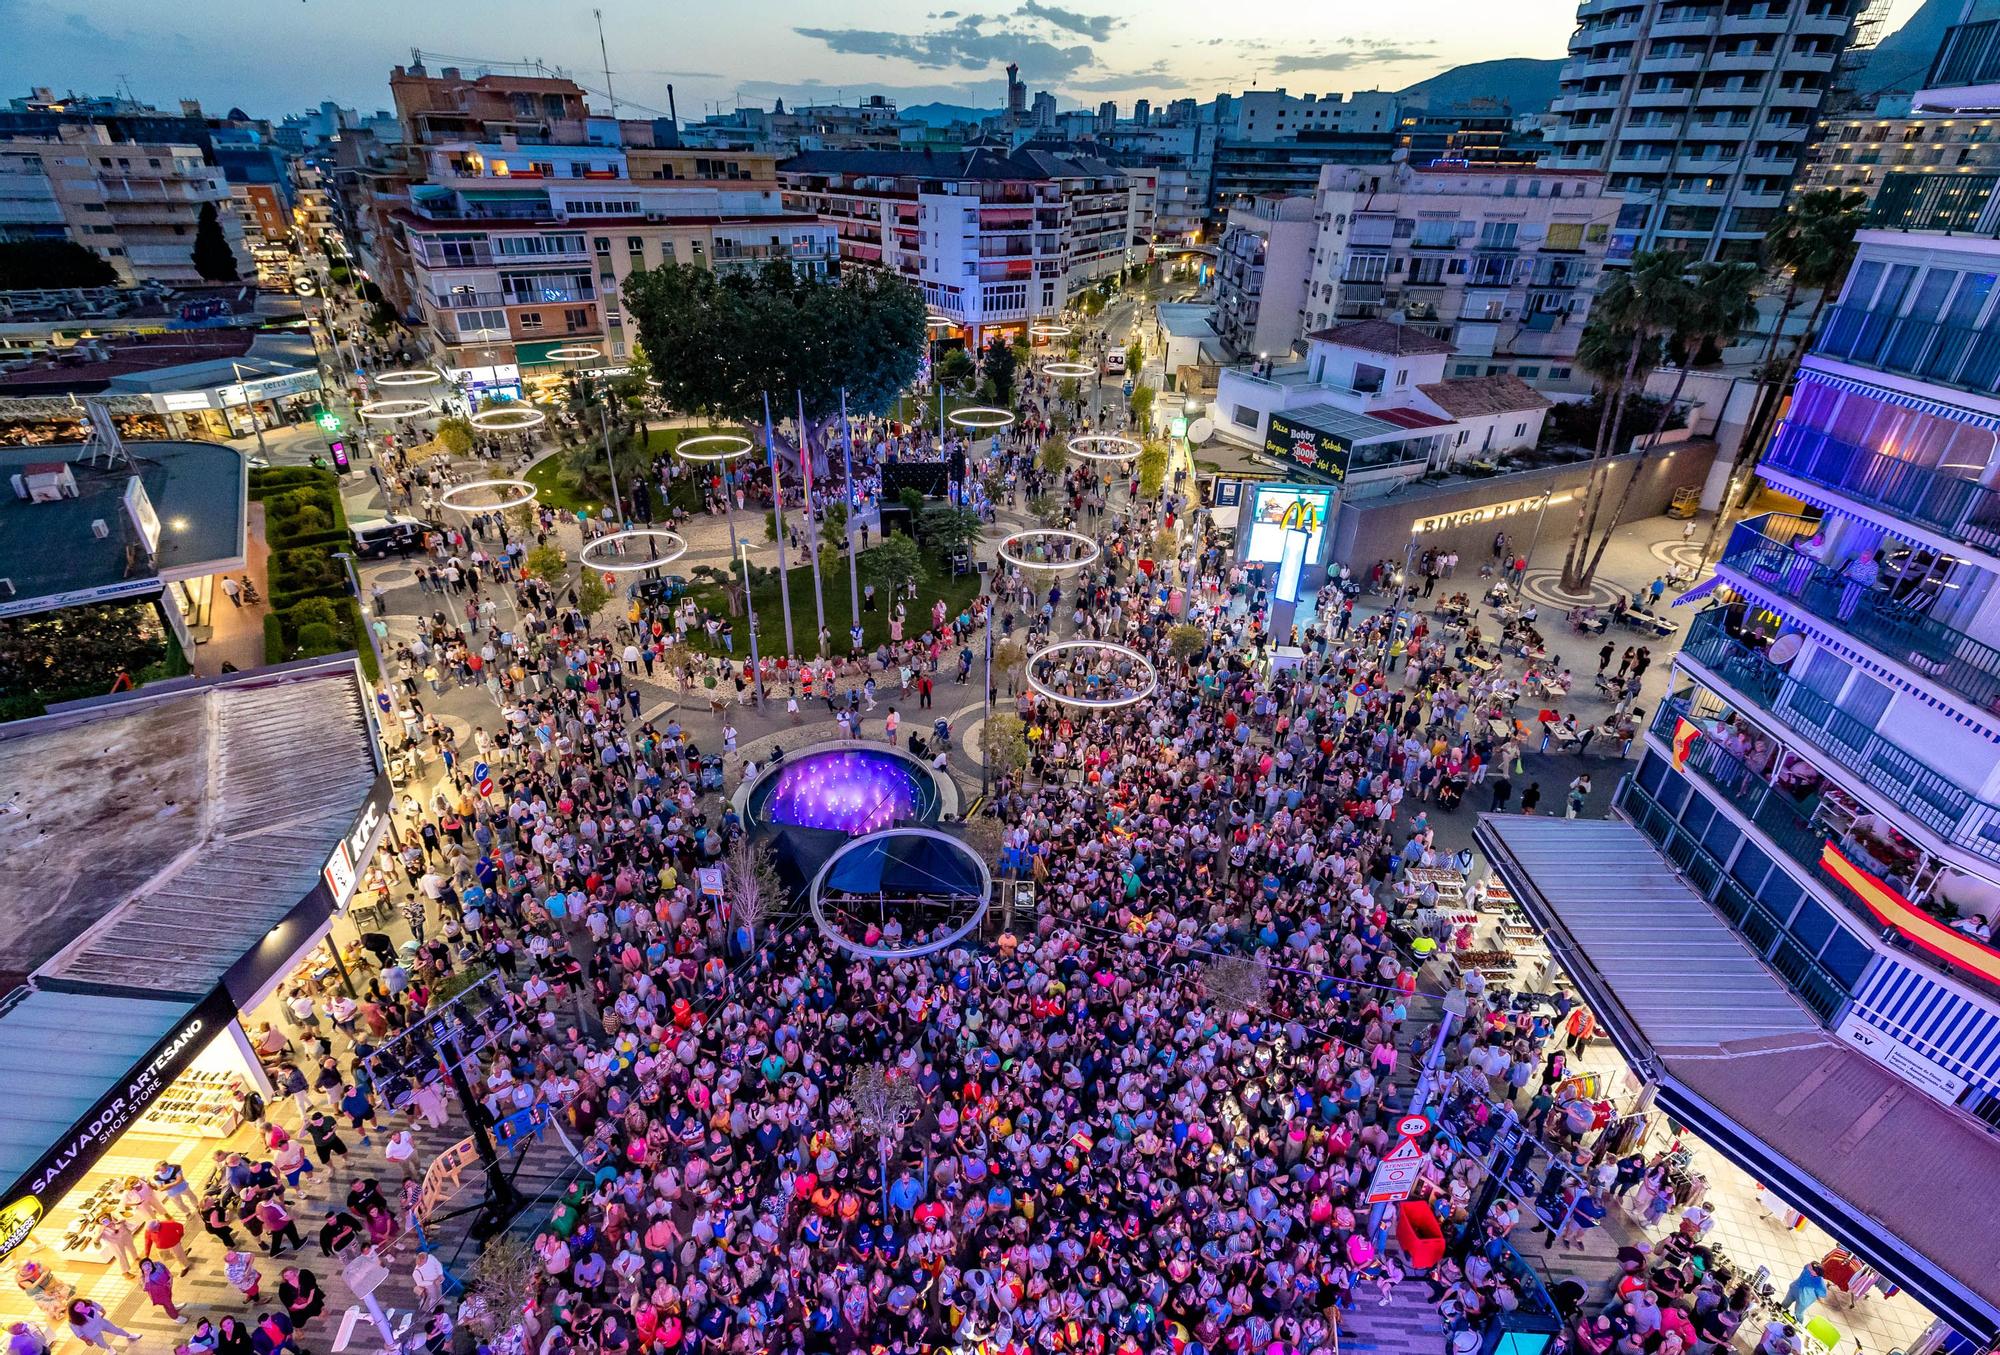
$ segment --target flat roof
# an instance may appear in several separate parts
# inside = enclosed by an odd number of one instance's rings
[[[15,615],[85,602],[89,592],[145,579],[194,577],[241,564],[245,554],[247,461],[239,451],[218,444],[195,442],[127,442],[134,466],[103,469],[73,458],[69,462],[80,496],[36,504],[0,493],[0,577],[12,581],[12,594],[0,597],[0,609]],[[149,565],[123,502],[127,483],[136,473],[160,521],[160,543]],[[0,479],[83,452],[80,446],[0,448]],[[92,525],[102,519],[109,531],[97,537]]]
[[[11,812],[0,816],[0,853],[11,865],[0,877],[0,983],[33,978],[122,989],[204,995],[314,888],[333,848],[352,826],[378,778],[362,696],[351,659],[336,657],[160,690],[154,688],[0,728],[0,784]]]
[[[1637,828],[1626,821],[1483,814],[1474,835],[1629,1062],[1658,1088],[1658,1103],[1977,1343],[1990,1345],[2000,1332],[2000,1215],[2000,1140],[1957,1108],[1945,1105],[1829,1033]]]
[[[12,1183],[30,1170],[115,1085],[189,1013],[189,1002],[30,990],[0,1011],[0,1084],[9,1088],[7,1113],[0,1117],[0,1182]]]
[[[1271,416],[1355,443],[1381,438],[1404,435],[1412,431],[1405,426],[1369,415],[1343,409],[1335,405],[1320,403],[1287,410],[1275,410]]]

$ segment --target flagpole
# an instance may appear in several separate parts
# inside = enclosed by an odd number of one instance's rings
[[[847,490],[846,540],[850,580],[850,595],[853,627],[858,632],[861,627],[860,599],[856,545],[856,520],[859,510],[852,463],[852,437],[844,386],[840,395],[843,436],[843,448]]]
[[[795,658],[800,654],[795,643],[793,622],[789,594],[789,581],[781,477],[777,461],[768,392],[763,392],[767,462],[771,473],[775,536],[779,565],[779,586],[787,654]]]
[[[813,583],[819,652],[822,658],[828,655],[825,640],[826,627],[819,554],[819,541],[813,499],[813,451],[803,403],[802,389],[795,389],[798,406],[799,430],[798,442],[804,486],[804,509],[807,521],[807,547]]]

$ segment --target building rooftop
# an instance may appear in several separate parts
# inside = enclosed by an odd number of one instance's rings
[[[1475,377],[1455,378],[1436,383],[1420,384],[1417,389],[1453,419],[1545,409],[1553,402],[1512,373]]]
[[[1272,416],[1346,441],[1351,444],[1403,434],[1409,431],[1407,426],[1374,415],[1355,412],[1330,404],[1315,404],[1292,409],[1275,411]]]
[[[170,689],[165,683],[92,705],[0,728],[0,781],[8,812],[0,817],[0,850],[14,867],[0,878],[0,983],[39,981],[201,997],[316,887],[325,864],[374,787],[377,775],[361,693],[351,659],[337,657]]]
[[[1392,356],[1405,356],[1449,354],[1455,351],[1452,345],[1408,326],[1371,318],[1336,326],[1309,334],[1307,339]]]
[[[778,163],[780,173],[809,174],[852,174],[946,180],[1000,181],[1052,181],[1065,178],[1100,177],[1122,173],[1114,166],[1093,157],[1031,149],[1010,152],[982,148],[958,151],[920,150],[841,150],[807,151]]]
[[[69,462],[79,496],[38,503],[0,494],[0,578],[11,582],[11,593],[0,587],[0,615],[18,615],[88,602],[92,592],[141,594],[157,590],[139,586],[144,580],[195,577],[238,565],[244,557],[247,462],[241,453],[222,445],[190,442],[126,443],[135,465],[103,470],[79,461]],[[159,521],[159,546],[149,564],[124,502],[128,483],[136,473]],[[54,464],[58,453],[51,448],[0,447],[0,479],[8,479],[32,466]],[[103,520],[109,534],[97,537],[92,524]]]
[[[0,372],[0,396],[22,396],[95,393],[106,389],[115,378],[175,367],[245,357],[250,351],[254,335],[245,329],[191,331],[153,335],[122,335],[85,341],[56,355]]]

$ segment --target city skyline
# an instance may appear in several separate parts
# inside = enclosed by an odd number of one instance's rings
[[[1348,3],[1321,5],[1323,20],[1300,26],[1293,11],[1231,16],[1232,32],[1217,34],[1213,9],[1190,0],[1165,0],[1141,12],[1125,3],[1056,4],[1027,0],[959,9],[948,0],[864,0],[833,14],[801,0],[757,0],[747,16],[737,9],[674,17],[630,0],[602,4],[613,91],[627,116],[667,111],[669,83],[683,119],[742,103],[854,101],[880,92],[906,105],[934,101],[998,108],[1004,101],[1004,65],[1015,60],[1030,88],[1052,90],[1064,107],[1190,97],[1282,86],[1298,93],[1398,89],[1467,62],[1510,57],[1560,58],[1574,24],[1574,0],[1529,0],[1504,8],[1466,0],[1410,0],[1389,24]],[[0,25],[10,30],[18,82],[83,94],[128,89],[141,101],[168,107],[189,96],[214,113],[232,107],[273,119],[329,99],[366,111],[388,106],[387,71],[421,49],[432,66],[540,60],[600,92],[605,81],[589,5],[571,4],[572,22],[550,25],[548,7],[517,0],[397,8],[376,0],[336,7],[321,0],[252,5],[245,0],[189,0],[168,10],[131,0],[99,0],[87,6],[52,0],[0,0]],[[1888,26],[1907,20],[1921,0],[1894,0]],[[309,52],[314,83],[303,83],[295,63]]]

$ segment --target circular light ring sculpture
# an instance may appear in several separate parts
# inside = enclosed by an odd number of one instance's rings
[[[657,390],[663,388],[663,382],[655,378],[649,377],[643,377],[644,385]]]
[[[474,513],[506,510],[533,502],[537,495],[536,487],[528,481],[515,479],[490,479],[469,482],[451,487],[438,497],[442,506],[463,512]],[[483,504],[471,504],[455,501],[455,496],[479,489],[506,489],[514,492],[508,497],[496,502]]]
[[[1016,416],[1010,411],[993,407],[973,406],[959,409],[946,415],[948,422],[958,427],[975,430],[996,430],[1012,426],[1016,421]]]
[[[675,454],[689,461],[702,462],[721,462],[735,459],[752,451],[754,446],[750,439],[737,435],[712,434],[683,440],[674,447]],[[703,448],[698,454],[687,449],[695,447]]]
[[[1048,646],[1032,656],[1027,665],[1026,676],[1030,688],[1040,695],[1059,704],[1089,709],[1104,710],[1122,708],[1146,700],[1158,690],[1157,674],[1151,663],[1140,653],[1124,646],[1102,641],[1072,640]],[[1073,691],[1057,689],[1038,673],[1054,656],[1075,651],[1089,651],[1116,658],[1126,669],[1124,690],[1112,689],[1110,695],[1076,695]],[[1093,663],[1081,677],[1087,682],[1120,675],[1116,673],[1098,673]],[[1142,684],[1135,682],[1129,670],[1136,669],[1143,672]],[[1102,690],[1102,686],[1087,689],[1091,694]],[[1065,664],[1064,673],[1072,673]]]
[[[1042,569],[1059,572],[1084,568],[1096,561],[1101,553],[1097,545],[1090,537],[1074,531],[1052,528],[1034,528],[1010,535],[1001,544],[997,553],[1001,560],[1018,568]],[[1018,544],[1032,539],[1058,539],[1071,544],[1069,549],[1076,552],[1073,558],[1036,559],[1019,551]]]
[[[959,322],[946,317],[938,316],[928,316],[926,320],[926,328],[930,330],[947,330],[959,327]]]
[[[374,384],[379,387],[393,388],[425,386],[443,382],[442,374],[432,369],[409,369],[383,373],[372,378]]]
[[[561,362],[578,362],[600,360],[603,356],[602,350],[585,345],[568,345],[550,350],[544,355],[546,359]]]
[[[471,426],[479,431],[500,432],[522,431],[543,425],[547,422],[547,416],[544,412],[521,405],[509,404],[470,415],[468,421]]]
[[[1081,435],[1071,438],[1066,444],[1069,452],[1081,459],[1095,461],[1127,461],[1136,458],[1143,450],[1142,444],[1132,439],[1108,435]],[[1088,450],[1097,447],[1107,448],[1112,450]]]
[[[687,550],[687,542],[676,533],[657,529],[634,529],[612,533],[586,544],[580,553],[579,560],[585,567],[612,574],[637,573],[666,566],[679,559]],[[669,553],[636,562],[625,556],[613,557],[617,562],[591,558],[593,551],[614,543],[642,538],[669,542]]]
[[[1050,361],[1042,364],[1041,369],[1045,374],[1058,379],[1080,379],[1096,375],[1096,369],[1089,364],[1079,362],[1059,361]]]
[[[433,402],[420,399],[405,398],[373,401],[360,406],[356,412],[365,420],[391,421],[434,414],[440,411],[440,406]]]
[[[992,873],[979,853],[963,842],[935,829],[911,826],[887,828],[846,842],[832,854],[813,878],[807,899],[817,928],[825,939],[852,955],[870,960],[895,960],[924,957],[953,947],[982,924],[992,897]],[[980,891],[974,900],[958,894],[920,895],[920,899],[944,898],[953,902],[964,901],[970,904],[969,915],[935,936],[898,946],[869,945],[851,938],[828,912],[827,881],[844,857],[856,851],[871,850],[891,838],[932,840],[963,856],[977,873]]]
[[[1060,324],[1037,324],[1029,326],[1028,331],[1031,338],[1052,339],[1068,337],[1073,331],[1071,326]]]

